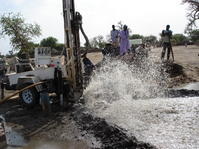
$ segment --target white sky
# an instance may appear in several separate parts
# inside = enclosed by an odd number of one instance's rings
[[[79,11],[83,16],[83,26],[89,38],[99,35],[105,36],[109,34],[111,29],[111,24],[116,24],[121,21],[125,24],[127,24],[129,28],[131,28],[133,34],[152,35],[158,36],[162,29],[164,29],[167,24],[171,24],[171,29],[175,35],[175,33],[183,33],[187,22],[186,14],[187,8],[185,5],[182,5],[181,0],[75,0],[76,7],[76,11]],[[63,30],[62,4],[62,0],[0,0],[1,4],[5,4],[0,6],[0,14],[7,12],[20,12],[25,18],[28,22],[33,23],[33,22],[37,23],[41,26],[42,30],[42,36],[36,39],[35,42],[38,42],[42,39],[51,36],[58,38],[59,42],[63,42],[64,37]],[[9,39],[0,39],[0,52],[5,54],[11,49],[9,46]]]

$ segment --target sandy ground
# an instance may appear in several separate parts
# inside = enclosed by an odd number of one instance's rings
[[[198,57],[199,51],[199,47],[195,46],[190,46],[186,47],[182,46],[175,46],[177,47],[173,47],[173,50],[175,59],[174,63],[178,65],[178,68],[175,69],[182,69],[181,73],[180,73],[169,78],[169,82],[171,87],[176,86],[181,86],[187,83],[194,82],[198,82],[199,80],[199,55]],[[151,55],[156,56],[157,61],[160,61],[161,48],[155,48],[157,49],[152,49],[151,54]]]
[[[96,52],[94,53],[88,53],[87,56],[94,64],[100,63],[98,62],[102,61],[103,57],[103,56],[101,52]]]
[[[199,47],[197,46],[192,45],[187,47],[181,46],[177,46],[173,47],[174,55],[175,59],[174,64],[176,64],[176,65],[173,69],[178,72],[176,74],[172,75],[168,78],[168,87],[185,86],[183,85],[192,82],[199,82],[199,55],[198,57],[199,51]],[[160,57],[162,49],[163,48],[153,48],[149,53],[149,57],[152,57],[157,63],[161,63]],[[101,53],[89,53],[88,56],[94,64],[95,64],[99,63],[102,59],[103,57]]]

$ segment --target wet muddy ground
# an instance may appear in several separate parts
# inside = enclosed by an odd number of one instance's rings
[[[51,115],[47,116],[42,114],[40,108],[32,109],[31,111],[24,109],[15,101],[10,101],[4,104],[4,109],[0,108],[1,115],[7,106],[8,113],[4,113],[7,123],[7,127],[12,127],[13,131],[17,132],[26,139],[29,143],[28,147],[33,148],[36,146],[40,147],[46,145],[44,149],[53,144],[58,148],[62,149],[64,144],[69,147],[71,146],[78,149],[80,148],[116,148],[120,149],[125,148],[156,148],[149,144],[138,141],[135,137],[132,136],[130,137],[126,135],[125,131],[118,127],[109,125],[104,119],[98,118],[93,117],[88,111],[79,104],[73,106],[66,110],[65,112],[61,111],[54,104],[54,111]]]
[[[83,103],[78,103],[62,111],[61,112],[58,105],[53,105],[53,112],[48,116],[42,113],[40,107],[30,110],[22,108],[16,100],[12,100],[0,106],[0,113],[4,115],[8,126],[25,138],[30,143],[23,149],[30,148],[42,148],[43,149],[55,146],[56,148],[61,149],[67,146],[79,149],[80,145],[82,149],[93,148],[113,148],[118,149],[148,148],[146,149],[164,147],[165,144],[158,144],[158,137],[155,137],[155,133],[165,133],[161,128],[166,124],[164,124],[159,128],[157,124],[161,124],[155,120],[162,116],[165,123],[167,121],[164,117],[169,117],[169,115],[174,115],[179,118],[178,114],[183,115],[184,110],[182,114],[180,111],[186,109],[184,104],[192,103],[193,106],[198,100],[194,98],[180,99],[174,99],[170,98],[170,100],[165,99],[149,99],[144,102],[141,100],[132,101],[127,104],[123,104],[122,100],[114,102],[110,107],[117,111],[113,113],[105,111],[109,108],[103,110],[101,113],[105,112],[107,116],[97,115],[86,108]],[[181,89],[183,90],[170,90],[167,95],[170,97],[189,96],[194,96],[199,95],[199,91],[187,90]],[[151,132],[147,132],[147,131],[153,123],[156,125],[155,129],[160,129],[158,132],[157,131]],[[141,117],[142,122],[145,118],[145,122],[140,124],[138,120]],[[126,110],[131,110],[131,113],[122,113]],[[181,104],[180,109],[176,109],[177,104]],[[193,125],[192,128],[197,129],[197,125]],[[172,128],[172,124],[166,123],[171,128]],[[3,145],[3,140],[1,140],[1,145]],[[188,124],[183,128],[189,130],[186,128]],[[154,143],[154,137],[157,139]],[[139,105],[142,103],[144,107]],[[119,104],[120,109],[117,108]],[[120,111],[120,113],[116,113]],[[185,119],[187,124],[187,120]]]

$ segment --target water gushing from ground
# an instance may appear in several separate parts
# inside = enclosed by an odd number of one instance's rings
[[[94,115],[104,118],[111,124],[117,125],[128,131],[128,135],[132,135],[136,137],[141,141],[145,141],[151,143],[159,148],[171,148],[169,149],[178,148],[199,148],[199,119],[198,115],[199,111],[199,104],[198,102],[199,98],[181,98],[169,99],[161,98],[166,85],[165,76],[164,72],[153,61],[143,62],[141,66],[132,65],[130,66],[123,62],[117,60],[113,61],[107,60],[97,73],[94,74],[89,85],[84,94],[86,101],[86,106],[92,111]],[[149,97],[156,97],[152,99]]]
[[[162,96],[163,92],[165,88],[165,80],[166,74],[160,69],[160,65],[155,64],[152,60],[144,60],[139,63],[131,65],[119,60],[115,60],[107,59],[100,68],[100,69],[96,71],[92,77],[91,81],[84,94],[85,99],[88,101],[87,104],[89,107],[96,108],[103,108],[103,106],[106,106],[117,100],[121,100],[125,101],[127,99],[138,99],[154,97]]]

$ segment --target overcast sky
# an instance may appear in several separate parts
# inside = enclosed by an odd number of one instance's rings
[[[181,4],[181,0],[75,0],[76,7],[76,11],[79,11],[83,16],[83,26],[89,38],[99,35],[105,36],[109,34],[111,29],[111,24],[117,24],[120,20],[125,24],[127,24],[129,28],[131,28],[133,34],[152,35],[158,36],[162,29],[164,29],[167,24],[170,24],[173,33],[183,33],[187,22],[186,14],[187,6]],[[63,28],[62,5],[62,0],[0,0],[1,3],[0,8],[0,14],[7,12],[20,12],[25,18],[28,23],[37,23],[41,26],[42,34],[39,38],[35,39],[35,42],[39,42],[40,40],[49,36],[52,36],[57,38],[59,42],[63,42],[64,37]],[[11,50],[8,39],[0,39],[0,52],[4,54]]]

